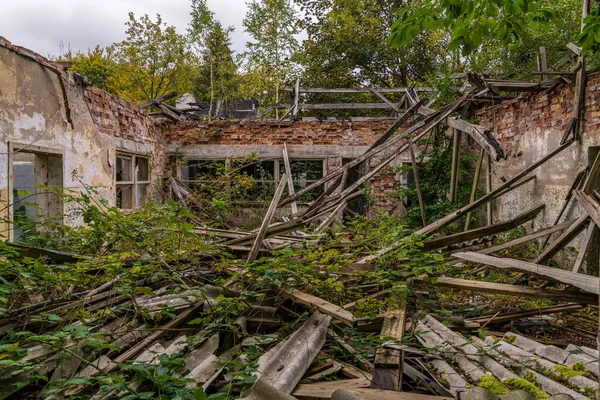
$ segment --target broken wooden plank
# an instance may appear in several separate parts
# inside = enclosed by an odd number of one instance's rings
[[[292,300],[297,303],[311,306],[325,314],[329,315],[335,319],[342,322],[351,327],[354,327],[357,323],[357,321],[351,312],[348,311],[339,306],[335,305],[320,298],[293,288],[289,289],[285,289],[281,291],[281,295]]]
[[[465,321],[476,322],[485,325],[492,323],[502,323],[518,319],[542,315],[546,315],[567,312],[577,311],[587,306],[587,304],[568,304],[566,305],[562,305],[546,307],[530,310],[512,312],[466,319]],[[596,302],[595,298],[594,302]]]
[[[375,356],[373,376],[370,388],[375,389],[384,389],[397,391],[401,390],[402,384],[402,375],[403,355],[401,351],[388,348],[378,348]],[[406,303],[405,300],[399,309],[386,312],[383,323],[380,335],[381,339],[392,338],[396,340],[401,340],[404,335],[406,314]]]
[[[414,152],[414,147],[412,141],[409,145],[409,150],[410,154],[413,173],[417,194],[421,215],[423,227],[427,225],[426,213],[420,183],[418,168]]]
[[[285,169],[285,173],[287,177],[288,189],[288,193],[292,196],[295,192],[291,168],[287,147],[285,142],[283,148],[283,157]],[[296,201],[293,201],[291,204],[292,214],[295,215],[298,213],[298,209]]]
[[[395,104],[377,90],[373,88],[368,88],[370,92],[374,94],[378,97],[391,108],[398,113],[402,112],[399,107],[400,105]]]
[[[386,103],[315,103],[311,104],[307,103],[302,103],[298,105],[299,110],[313,110],[336,109],[350,109],[354,110],[359,109],[390,109],[391,107]]]
[[[370,151],[376,148],[386,142],[395,132],[399,128],[407,122],[411,118],[415,115],[421,106],[424,101],[424,99],[408,109],[403,115],[399,117],[392,127],[386,130],[382,136],[377,139],[368,149],[365,153]]]
[[[358,352],[345,341],[340,336],[336,334],[334,330],[330,328],[328,331],[328,335],[343,349],[354,358],[361,368],[370,373],[372,373],[374,369],[374,365],[366,359],[363,355]]]
[[[560,231],[565,229],[572,225],[575,221],[568,221],[560,224],[536,231],[519,238],[500,244],[486,248],[476,251],[477,253],[484,254],[489,254],[497,252],[501,250],[509,248],[513,246],[525,243],[536,239],[542,237],[547,236],[549,237],[552,233]]]
[[[315,232],[321,232],[331,225],[336,219],[341,219],[343,215],[344,210],[347,206],[347,202],[343,201],[345,202],[340,203],[325,219],[315,230]]]
[[[367,93],[371,92],[371,88],[366,88],[361,88],[299,88],[297,93]],[[410,89],[405,87],[385,88],[379,88],[379,87],[375,89],[381,93],[405,93],[410,90],[413,90],[417,92],[436,92],[436,89],[431,87],[417,87]],[[287,89],[281,89],[280,92],[290,92],[294,89],[285,88]]]
[[[485,149],[481,148],[479,154],[478,159],[475,170],[470,196],[469,203],[472,203],[475,199],[479,181],[483,159],[486,155],[484,150]],[[470,225],[472,212],[468,212],[466,216],[465,226],[464,231],[468,231]]]
[[[415,232],[414,234],[421,235],[428,235],[459,218],[465,213],[474,209],[483,204],[503,195],[535,178],[535,176],[533,175],[514,182],[506,182],[511,184],[506,187],[506,183],[489,194],[433,223]],[[361,258],[357,263],[369,263],[373,260],[393,250],[396,247],[393,246],[379,250],[374,254]]]
[[[592,242],[592,238],[593,238],[596,230],[598,229],[596,223],[591,223],[588,227],[586,234],[582,243],[577,257],[572,269],[572,272],[577,273],[580,269],[582,265],[586,254]]]
[[[445,247],[470,240],[507,231],[521,225],[526,222],[534,218],[545,208],[545,204],[541,204],[527,211],[508,221],[492,225],[474,229],[466,232],[462,232],[424,242],[424,250],[428,251]]]
[[[452,157],[451,168],[450,191],[450,195],[449,193],[451,203],[456,203],[457,199],[458,182],[460,171],[459,172],[460,162],[460,153],[461,131],[453,128],[453,138]]]
[[[525,286],[505,284],[481,281],[442,277],[428,279],[420,278],[414,278],[414,283],[421,283],[461,290],[519,297],[541,299],[548,299],[548,300],[590,304],[596,301],[596,296],[585,293],[572,292],[566,291],[535,288]]]
[[[107,374],[117,369],[118,364],[128,360],[134,357],[146,347],[148,346],[167,331],[171,329],[175,328],[203,306],[204,302],[200,302],[178,315],[175,319],[160,327],[154,332],[130,349],[115,358],[114,363],[105,371]]]
[[[539,255],[536,258],[533,262],[537,264],[542,264],[547,262],[556,254],[566,245],[572,240],[583,230],[584,230],[589,218],[586,214],[576,220],[572,225],[568,228]]]
[[[499,143],[492,135],[489,129],[482,126],[464,120],[459,118],[448,117],[445,122],[450,128],[458,130],[467,134],[485,150],[490,157],[497,161],[504,158],[504,153]],[[428,116],[434,113],[434,111],[426,107],[421,107],[419,110],[419,114]]]
[[[569,42],[566,46],[568,49],[572,51],[575,55],[580,56],[582,53],[582,48],[578,46],[571,42]]]
[[[538,70],[541,74],[540,77],[540,81],[545,81],[547,78],[546,72],[548,71],[547,64],[546,50],[544,46],[540,46],[539,51],[537,55]]]
[[[256,258],[264,240],[268,230],[269,226],[277,208],[280,199],[287,183],[287,174],[284,174],[281,178],[271,202],[269,207],[264,218],[260,228],[257,234],[253,245],[249,253],[247,260],[248,263],[252,263]]]
[[[507,258],[501,258],[469,252],[454,253],[455,257],[468,261],[485,264],[499,268],[519,271],[524,272],[550,280],[573,286],[590,293],[600,294],[600,279],[596,277],[585,275],[524,261]]]
[[[162,96],[155,99],[153,99],[139,105],[137,106],[140,108],[146,108],[153,105],[157,105],[157,104],[168,100],[173,98],[177,96],[177,92],[174,91],[166,94]]]
[[[392,138],[372,150],[367,152],[348,163],[341,168],[331,172],[324,177],[294,194],[283,199],[280,205],[282,206],[298,198],[312,190],[322,185],[336,177],[343,174],[345,170],[360,164],[364,161],[400,142],[410,135],[415,136],[411,139],[415,141],[419,139],[424,135],[432,128],[453,112],[468,99],[468,92],[454,103],[438,111],[426,120],[418,122],[406,130],[402,132],[403,134]],[[406,145],[401,149],[398,150],[394,153],[398,154],[407,149]],[[396,122],[389,130],[395,130],[399,128]]]
[[[590,216],[596,225],[600,226],[600,204],[591,196],[587,194],[584,191],[576,190],[573,193],[573,194],[589,216]]]
[[[426,235],[430,234],[449,224],[459,218],[467,212],[472,210],[498,197],[498,194],[513,189],[516,184],[523,178],[543,164],[570,146],[573,142],[573,140],[569,140],[568,142],[560,146],[545,156],[539,159],[497,188],[474,202],[469,204],[454,212],[440,219],[415,233],[415,234]]]
[[[492,167],[491,156],[488,154],[486,158],[486,194],[492,193]],[[486,210],[487,224],[490,225],[493,223],[492,208],[492,201],[486,203]]]

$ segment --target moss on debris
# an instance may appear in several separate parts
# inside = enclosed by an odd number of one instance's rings
[[[575,370],[563,365],[555,365],[554,368],[553,374],[555,378],[559,381],[563,382],[567,381],[571,378],[576,376],[580,376],[583,375],[579,372]]]
[[[540,389],[533,383],[525,379],[521,378],[510,378],[505,381],[506,386],[512,390],[523,390],[528,392],[536,398],[541,399],[549,398],[551,396],[545,392]]]
[[[497,379],[495,377],[486,375],[480,378],[475,384],[478,386],[485,388],[489,390],[493,393],[499,395],[507,394],[509,391],[509,389]]]

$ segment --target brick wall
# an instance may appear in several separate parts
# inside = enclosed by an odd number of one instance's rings
[[[85,99],[95,125],[101,133],[135,142],[153,146],[152,163],[153,180],[158,183],[163,176],[167,158],[165,130],[166,124],[148,116],[146,111],[127,101],[95,87],[87,87],[84,91]]]
[[[215,121],[197,123],[181,122],[168,128],[167,139],[170,143],[189,144],[234,145],[281,145],[285,143],[289,145],[321,145],[362,146],[371,144],[391,125],[392,121],[364,121],[360,122],[338,121],[302,121],[292,122],[288,121],[279,123],[255,121]]]
[[[167,142],[185,147],[187,145],[224,146],[283,146],[284,142],[288,146],[317,146],[346,147],[359,146],[363,148],[372,144],[390,127],[393,121],[298,121],[294,122],[238,121],[182,122],[171,125],[167,128]],[[399,203],[392,200],[389,195],[395,182],[394,175],[384,171],[378,174],[369,182],[375,201],[375,210],[382,209],[393,211]],[[326,157],[327,171],[331,172],[342,166],[342,156]],[[380,161],[377,157],[370,160],[370,166],[374,167]]]
[[[507,158],[515,155],[514,151],[517,143],[524,134],[539,129],[554,129],[558,135],[566,129],[568,121],[573,115],[573,86],[565,84],[549,94],[536,94],[524,97],[516,102],[505,107],[490,111],[482,110],[478,113],[479,123],[493,128],[494,132],[506,154]],[[585,131],[594,134],[600,129],[600,73],[596,73],[588,76],[586,88],[586,98]]]
[[[483,109],[477,113],[481,124],[489,126],[505,151],[506,159],[492,164],[494,188],[501,184],[502,178],[509,178],[557,148],[573,112],[573,85],[565,83],[548,94],[539,93],[524,96],[512,104],[491,110]],[[530,228],[546,227],[552,224],[563,204],[566,194],[578,171],[583,170],[594,157],[594,152],[600,145],[600,72],[588,75],[586,87],[584,129],[580,139],[534,171],[535,180],[507,194],[494,202],[494,215],[497,220],[506,220],[538,204],[545,204],[545,209],[534,221]],[[581,215],[582,211],[576,201],[571,201],[562,220],[571,220]]]

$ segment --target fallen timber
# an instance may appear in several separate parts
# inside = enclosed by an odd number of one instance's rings
[[[573,286],[586,292],[598,295],[600,294],[600,278],[587,275],[584,275],[545,266],[529,262],[506,258],[495,257],[482,254],[463,252],[454,253],[454,257],[464,260],[489,265],[494,267],[522,272],[538,276],[542,278]]]
[[[510,348],[510,335],[496,348],[463,332],[490,324],[517,320],[540,314],[573,313],[597,301],[597,293],[589,290],[599,279],[517,260],[509,260],[486,255],[557,232],[564,231],[541,255],[548,260],[590,220],[597,222],[598,202],[591,194],[574,189],[573,195],[588,213],[574,222],[556,224],[499,245],[477,248],[471,253],[455,253],[456,258],[529,273],[586,291],[554,290],[435,276],[394,280],[382,275],[381,265],[362,263],[335,265],[337,260],[323,257],[322,265],[310,265],[319,271],[300,285],[285,275],[279,286],[266,284],[247,298],[249,284],[264,283],[290,266],[282,265],[265,272],[257,255],[269,255],[274,249],[314,242],[324,244],[346,234],[324,229],[336,222],[350,200],[360,196],[359,187],[384,168],[398,154],[409,149],[416,172],[414,141],[425,136],[436,124],[459,125],[479,136],[486,130],[451,116],[460,103],[429,112],[420,99],[399,126],[419,114],[427,116],[395,138],[390,130],[368,151],[389,149],[377,166],[353,184],[346,185],[347,169],[323,182],[335,181],[304,215],[294,214],[289,222],[275,222],[274,211],[281,204],[284,187],[293,195],[293,182],[284,173],[259,228],[255,232],[208,228],[200,225],[194,232],[219,248],[239,248],[245,261],[224,270],[237,275],[220,287],[206,284],[200,295],[192,295],[187,281],[149,289],[135,297],[122,294],[119,278],[86,293],[86,299],[76,304],[67,302],[81,297],[78,293],[58,304],[38,303],[63,316],[70,309],[86,312],[94,334],[100,332],[113,347],[80,360],[82,344],[68,337],[62,349],[46,345],[28,347],[25,361],[46,361],[54,382],[75,377],[125,377],[124,365],[164,366],[167,359],[181,353],[187,369],[173,372],[173,376],[190,380],[184,385],[210,393],[229,392],[239,381],[234,365],[248,365],[249,354],[256,355],[257,369],[239,373],[251,381],[240,395],[253,399],[336,398],[336,393],[375,399],[427,400],[478,388],[479,379],[493,375],[501,384],[533,374],[541,389],[551,394],[568,394],[580,400],[593,383],[587,376],[568,376],[567,383],[551,373],[546,377],[530,365],[529,354],[545,366],[567,368],[575,362],[583,362],[586,373],[599,375],[596,361],[519,336]],[[494,190],[462,208],[459,215],[452,214],[428,225],[422,204],[423,229],[416,232],[428,237],[420,251],[433,252],[462,244],[477,247],[489,236],[500,234],[535,219],[544,207],[539,205],[509,220],[444,236],[430,236],[452,221],[534,179],[533,170],[569,145],[570,141]],[[517,312],[502,312],[469,318],[453,315],[452,323],[461,334],[417,311],[434,298],[439,287],[466,291],[570,303]],[[100,393],[94,384],[75,384],[66,394],[101,398],[126,395],[128,390],[141,388],[142,381],[133,381],[122,392]],[[379,341],[367,351],[354,335],[361,329],[379,335]],[[227,320],[204,322],[211,311],[224,309],[235,305]],[[284,236],[313,222],[323,234]],[[182,204],[195,206],[193,197],[176,184],[171,186]],[[370,302],[377,304],[376,316],[365,317],[364,306]],[[311,284],[335,283],[321,293],[312,290]],[[194,273],[216,274],[211,270],[198,272],[196,263],[178,278]],[[60,370],[54,364],[54,356],[70,359]],[[408,260],[398,259],[392,269],[407,269]],[[10,320],[10,330],[29,322]],[[350,248],[355,244],[348,240],[334,244]],[[43,329],[56,327],[45,323],[33,327]],[[526,365],[514,366],[515,356]],[[108,319],[87,314],[97,311]],[[13,387],[0,377],[3,388]],[[397,149],[389,148],[391,142],[401,146]],[[481,163],[488,150],[481,152]]]

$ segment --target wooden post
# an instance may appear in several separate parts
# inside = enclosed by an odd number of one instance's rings
[[[538,70],[541,74],[539,78],[542,82],[546,80],[547,79],[547,75],[542,74],[546,72],[547,72],[547,65],[546,50],[544,46],[539,47],[539,52],[537,56]]]
[[[479,154],[474,175],[473,180],[469,203],[472,203],[475,199],[477,189],[479,180],[484,157],[486,156],[485,152],[483,148],[481,148]],[[470,221],[472,212],[468,212],[466,218],[464,231],[468,231],[470,226]]]
[[[290,162],[289,159],[289,155],[287,149],[286,143],[284,143],[283,150],[283,157],[285,168],[285,172],[287,176],[288,190],[289,195],[293,195],[295,192],[294,188]],[[292,211],[292,215],[296,215],[298,213],[297,202],[294,200],[291,204]]]
[[[453,142],[452,165],[451,175],[450,192],[450,200],[453,204],[457,201],[458,192],[458,182],[460,162],[460,149],[461,131],[453,128]]]
[[[573,116],[578,121],[574,131],[574,138],[578,140],[584,129],[585,124],[584,120],[585,112],[585,97],[586,75],[586,57],[583,55],[579,55],[579,68],[577,71],[575,79],[573,115]],[[583,0],[581,30],[583,30],[585,26],[585,18],[589,15],[591,7],[591,0]]]
[[[488,153],[486,160],[486,182],[487,194],[491,193],[492,191],[492,182],[491,157]],[[487,224],[490,225],[493,223],[492,218],[492,203],[488,201],[487,206]]]
[[[262,223],[255,240],[253,245],[248,256],[247,262],[250,263],[255,260],[267,232],[270,223],[275,213],[277,206],[282,195],[285,187],[287,183],[287,174],[284,174],[281,179],[265,216]]]
[[[423,227],[427,225],[426,213],[421,189],[420,184],[419,174],[413,147],[413,143],[409,141],[409,150],[411,159],[412,167],[417,193],[421,214]]]
[[[589,225],[576,260],[572,269],[572,272],[579,272],[580,269],[588,249],[594,236],[595,232],[597,229],[597,225],[594,223],[590,223]]]
[[[290,119],[295,120],[297,119],[299,100],[299,77],[296,81],[294,88],[293,103],[292,105],[293,109]]]

